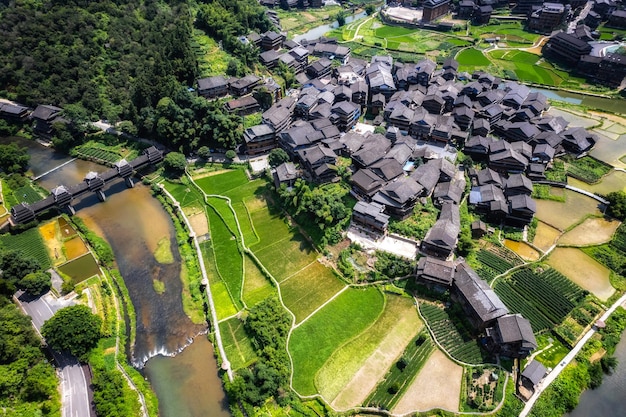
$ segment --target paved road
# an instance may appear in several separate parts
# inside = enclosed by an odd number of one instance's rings
[[[567,33],[574,33],[579,21],[581,21],[585,19],[591,9],[593,5],[593,1],[588,1],[579,14],[575,19],[568,24]]]
[[[62,417],[84,417],[95,416],[92,412],[91,403],[89,397],[89,388],[88,379],[83,368],[79,363],[76,358],[70,355],[53,352],[53,355],[60,371],[62,412]],[[50,292],[38,298],[34,298],[22,293],[17,293],[16,297],[25,313],[29,315],[38,333],[40,333],[41,328],[45,321],[52,317],[55,312],[62,308],[73,304],[73,302],[55,298]]]
[[[538,385],[530,399],[528,400],[519,416],[520,417],[526,417],[541,394],[558,376],[563,370],[576,356],[588,340],[592,337],[596,330],[595,326],[592,327],[581,339],[576,345],[565,357]],[[620,306],[626,307],[626,294],[619,299],[601,316],[600,320],[606,321],[611,314]]]

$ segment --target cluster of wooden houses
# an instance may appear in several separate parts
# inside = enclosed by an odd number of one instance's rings
[[[33,133],[39,137],[46,140],[50,140],[53,135],[53,125],[56,123],[62,123],[67,124],[68,120],[63,117],[61,108],[49,105],[39,105],[34,109],[9,101],[4,100],[0,102],[0,118],[14,122],[25,123],[31,121],[33,122]]]
[[[440,211],[438,219],[419,244],[421,256],[417,269],[417,280],[425,285],[449,288],[454,301],[459,302],[477,331],[485,336],[485,344],[492,352],[511,357],[526,357],[537,345],[529,322],[520,315],[511,314],[491,288],[460,258],[453,260],[461,228],[459,205],[467,193],[469,202],[491,222],[522,226],[532,221],[536,208],[531,196],[534,180],[545,179],[545,171],[554,157],[567,152],[578,154],[588,151],[597,139],[583,128],[569,128],[566,120],[545,113],[549,106],[544,95],[516,82],[506,82],[485,72],[461,73],[454,59],[447,59],[440,69],[434,61],[423,60],[415,64],[395,63],[390,56],[375,56],[368,62],[353,58],[334,41],[323,38],[305,45],[283,40],[275,45],[268,41],[261,61],[271,69],[276,59],[293,69],[302,88],[293,89],[262,113],[262,124],[246,129],[244,135],[246,150],[251,155],[266,153],[276,147],[282,148],[292,159],[273,170],[275,185],[289,187],[299,177],[318,183],[338,181],[337,162],[340,157],[350,159],[352,194],[359,200],[353,211],[352,224],[376,237],[385,236],[390,218],[404,219],[412,214],[416,205],[430,199]],[[484,168],[479,170],[455,164],[457,150],[462,150]],[[360,117],[366,112],[381,129],[354,128]],[[338,56],[339,64],[331,62]]]

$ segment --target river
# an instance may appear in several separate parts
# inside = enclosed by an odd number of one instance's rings
[[[302,34],[294,36],[293,39],[296,42],[300,42],[304,40],[308,41],[320,38],[322,36],[333,29],[340,27],[338,23],[339,22],[335,21],[331,23],[318,26]],[[368,15],[364,11],[357,14],[346,17],[346,25],[354,21],[362,18]]]
[[[212,345],[206,339],[207,326],[193,324],[183,311],[181,296],[182,286],[180,279],[181,264],[173,225],[170,218],[157,199],[153,198],[148,187],[138,181],[134,189],[128,189],[122,180],[118,180],[105,188],[106,201],[101,204],[95,195],[87,195],[74,204],[78,215],[89,227],[107,240],[113,249],[119,270],[124,279],[136,312],[137,324],[135,345],[132,350],[132,363],[148,378],[160,402],[160,415],[164,417],[229,416],[226,399],[218,373]],[[38,182],[43,188],[50,189],[62,184],[68,186],[81,182],[88,171],[102,172],[109,168],[91,162],[76,160],[41,178]],[[31,157],[31,170],[35,176],[55,167],[71,158],[31,141],[12,138],[22,146],[27,146]],[[170,239],[174,262],[170,264],[159,264],[153,254],[159,241],[165,238]],[[153,279],[165,283],[165,292],[160,295],[154,290]]]
[[[613,417],[626,415],[626,382],[626,338],[623,334],[620,343],[617,345],[615,355],[619,362],[617,367],[613,374],[604,377],[602,385],[598,388],[594,390],[587,390],[581,395],[579,404],[574,411],[565,415],[565,417]]]

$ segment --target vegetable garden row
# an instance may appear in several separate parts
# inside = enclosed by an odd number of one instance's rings
[[[51,267],[51,262],[46,248],[42,238],[37,228],[32,228],[19,234],[13,235],[8,234],[0,235],[0,245],[6,249],[14,250],[18,250],[35,259],[39,262],[43,269],[47,269]]]
[[[517,265],[494,253],[490,250],[480,249],[475,256],[480,263],[476,272],[484,279],[489,282],[490,282],[497,276],[507,271]]]
[[[481,349],[473,335],[465,334],[461,334],[445,310],[432,304],[420,303],[420,311],[428,323],[437,341],[453,358],[466,363],[475,364],[479,364],[484,362]]]
[[[399,361],[393,365],[384,378],[366,400],[366,405],[371,406],[378,407],[389,410],[393,408],[398,401],[419,372],[435,348],[434,344],[428,335],[422,333],[408,345]]]
[[[524,269],[514,273],[509,279],[499,281],[494,289],[498,295],[511,311],[521,314],[530,321],[535,332],[550,328],[562,322],[569,313],[584,300],[588,293],[554,269],[550,269],[536,273],[529,269]]]
[[[104,161],[111,163],[118,162],[121,158],[120,154],[111,151],[93,147],[82,147],[77,149],[78,156],[83,157],[89,159],[94,159]]]

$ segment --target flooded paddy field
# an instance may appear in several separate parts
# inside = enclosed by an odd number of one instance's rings
[[[590,214],[598,216],[602,214],[598,206],[598,201],[586,196],[570,190],[565,190],[566,202],[560,202],[548,200],[536,200],[537,211],[536,216],[539,220],[559,230],[564,231]]]
[[[537,227],[535,237],[532,243],[536,247],[545,252],[551,247],[555,244],[561,234],[559,230],[545,223],[540,221]]]
[[[609,241],[621,223],[619,221],[606,218],[588,218],[573,229],[564,234],[558,241],[559,245],[578,246],[586,246],[603,244]]]
[[[559,247],[552,252],[547,263],[566,276],[581,287],[592,293],[605,302],[616,290],[611,286],[609,279],[610,270],[593,259],[577,248],[563,248]]]
[[[504,240],[504,246],[511,250],[523,259],[527,261],[536,261],[541,257],[541,253],[539,252],[531,246],[524,242],[520,242],[507,239]],[[548,246],[548,247],[552,246],[553,242]]]

